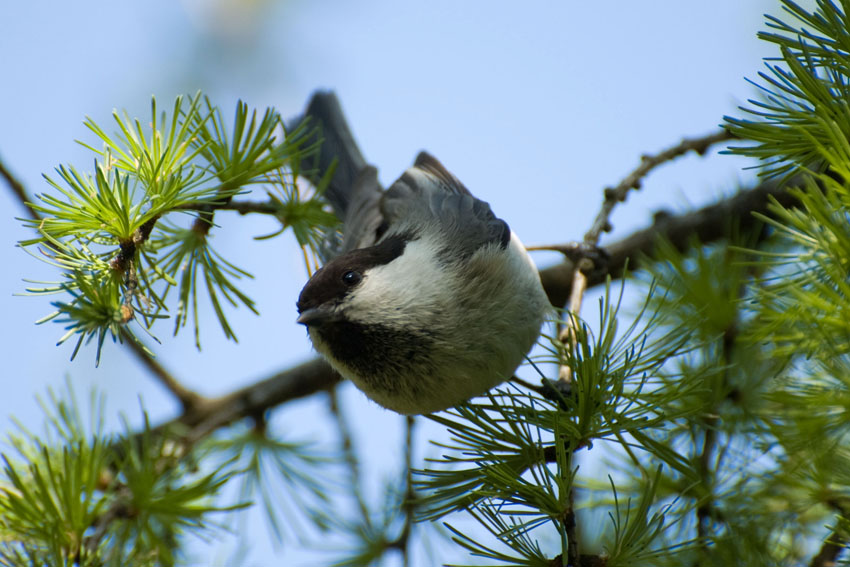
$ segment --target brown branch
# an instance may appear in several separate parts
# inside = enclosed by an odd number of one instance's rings
[[[123,338],[129,349],[141,364],[169,391],[181,402],[184,412],[190,411],[195,407],[205,402],[203,396],[186,387],[178,380],[153,357],[135,337],[131,337],[127,331],[123,331]]]
[[[850,543],[850,536],[846,528],[846,519],[848,516],[848,502],[834,498],[828,499],[826,503],[840,516],[837,519],[838,524],[831,532],[824,541],[817,555],[813,556],[810,567],[835,567],[842,552],[847,548]]]
[[[39,220],[43,217],[35,210],[31,204],[31,200],[24,186],[6,167],[0,158],[0,175],[6,182],[9,187],[16,196],[19,202],[33,220]]]
[[[242,215],[253,213],[272,215],[276,215],[280,211],[280,207],[275,205],[271,200],[267,201],[245,201],[235,200],[217,207],[220,210],[224,210],[235,211]]]
[[[568,566],[575,566],[579,564],[580,553],[579,552],[579,543],[577,535],[577,527],[574,500],[574,487],[571,485],[569,489],[569,509],[564,520],[565,524],[565,529],[567,536],[567,542],[568,548],[567,550]]]
[[[610,215],[617,203],[625,201],[630,190],[640,190],[642,180],[655,168],[665,163],[692,151],[700,155],[704,155],[708,148],[715,144],[732,139],[734,135],[725,130],[697,138],[685,138],[680,143],[654,155],[641,155],[641,163],[615,187],[609,187],[604,190],[604,200],[601,209],[588,232],[584,235],[584,242],[591,245],[598,245],[602,232],[611,232]]]
[[[603,203],[591,227],[584,236],[583,245],[588,250],[594,250],[598,245],[602,232],[611,232],[610,216],[617,203],[625,201],[630,190],[640,189],[642,179],[655,168],[690,151],[703,155],[711,145],[733,138],[729,132],[723,130],[716,133],[698,138],[684,139],[678,144],[654,155],[642,155],[640,164],[616,186],[605,188]],[[579,260],[579,269],[573,271],[569,310],[573,315],[579,316],[584,292],[588,286],[589,275],[596,267],[589,255]],[[569,350],[575,343],[577,321],[575,317],[567,317],[558,333],[559,341]],[[565,364],[560,364],[559,369],[559,381],[568,385],[572,379],[571,369]],[[565,303],[553,303],[559,306]]]
[[[835,567],[839,557],[848,544],[848,537],[845,531],[841,530],[840,528],[836,528],[827,538],[824,542],[817,555],[813,556],[810,567]]]
[[[577,564],[567,564],[571,567],[606,567],[608,560],[608,555],[601,555],[581,554]],[[558,555],[548,563],[552,567],[562,567],[563,563],[563,555]]]
[[[679,215],[656,213],[653,224],[605,247],[609,257],[608,274],[614,279],[621,278],[627,265],[630,270],[638,269],[643,261],[651,258],[657,242],[662,238],[668,240],[676,249],[683,251],[691,246],[693,236],[701,243],[707,243],[727,237],[730,223],[734,222],[744,231],[754,230],[763,224],[752,213],[768,214],[771,203],[775,202],[785,207],[795,206],[797,200],[785,190],[796,182],[792,180],[785,184],[781,185],[773,181],[765,182],[752,189],[746,190],[700,209]],[[568,260],[560,264],[541,270],[540,274],[543,285],[553,305],[564,305],[569,298],[575,264]],[[605,274],[590,273],[589,288],[604,283]],[[542,246],[551,250],[555,246]]]
[[[187,430],[183,434],[186,441],[193,443],[221,428],[247,417],[261,415],[270,409],[287,402],[312,395],[318,392],[327,390],[336,384],[340,378],[323,359],[314,359],[289,369],[284,370],[226,395],[212,399],[207,398],[178,417],[157,427],[157,432],[178,425]]]
[[[350,430],[340,408],[336,387],[328,388],[329,409],[334,418],[340,438],[340,443],[345,462],[349,470],[350,480],[350,489],[354,497],[363,520],[367,526],[372,522],[362,491],[362,486],[359,463],[354,448]]]
[[[175,208],[174,211],[202,211],[210,208],[215,210],[234,211],[243,215],[253,213],[272,215],[277,215],[280,211],[280,206],[276,205],[272,200],[260,201],[233,200],[228,202],[212,203],[186,203]]]
[[[405,479],[405,493],[402,505],[402,511],[404,515],[404,521],[401,534],[388,546],[400,550],[402,555],[403,567],[408,567],[410,563],[410,552],[409,548],[410,536],[413,529],[416,500],[413,479],[413,433],[415,422],[415,416],[406,416],[404,461]]]

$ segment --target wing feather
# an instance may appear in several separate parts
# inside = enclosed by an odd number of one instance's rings
[[[495,243],[505,249],[510,241],[510,230],[506,222],[495,216],[487,203],[474,197],[464,185],[446,170],[444,166],[429,154],[421,152],[413,165],[385,192],[380,204],[383,215],[389,226],[388,234],[400,232],[416,232],[418,228],[435,225],[442,234],[441,242],[445,250],[444,257],[465,259],[484,246]]]

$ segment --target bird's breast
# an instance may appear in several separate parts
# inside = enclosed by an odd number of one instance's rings
[[[426,330],[410,330],[374,323],[367,324],[348,321],[342,321],[310,330],[314,343],[331,361],[333,366],[343,375],[369,388],[389,393],[411,388],[410,384],[401,384],[406,376],[432,373],[432,354],[434,339]]]

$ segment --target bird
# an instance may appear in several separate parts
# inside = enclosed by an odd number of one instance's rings
[[[404,415],[428,414],[453,407],[510,379],[535,343],[551,307],[534,264],[522,244],[505,221],[495,216],[487,202],[478,199],[430,153],[420,152],[415,161],[386,191],[381,188],[376,169],[368,164],[348,172],[350,186],[346,195],[337,185],[334,200],[342,204],[342,241],[337,253],[311,276],[297,299],[297,323],[305,325],[314,348],[342,375],[380,406]]]

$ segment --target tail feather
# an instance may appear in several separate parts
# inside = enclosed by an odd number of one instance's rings
[[[315,155],[305,158],[301,163],[302,170],[312,182],[317,183],[337,159],[336,169],[326,192],[327,199],[340,219],[345,219],[355,184],[363,169],[368,165],[361,152],[351,132],[337,97],[332,91],[317,91],[312,96],[304,113],[288,122],[287,127],[291,130],[307,122],[307,127],[312,130],[310,142],[322,141],[320,149]]]

